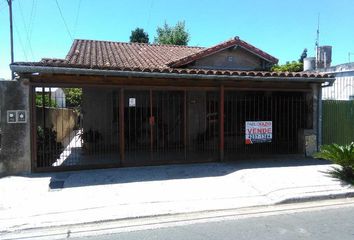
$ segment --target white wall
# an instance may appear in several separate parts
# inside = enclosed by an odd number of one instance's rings
[[[352,72],[343,72],[335,73],[335,77],[336,79],[332,87],[323,88],[322,93],[322,99],[325,100],[330,100],[328,99],[337,100],[350,100],[350,96],[354,97],[354,71],[350,71]]]

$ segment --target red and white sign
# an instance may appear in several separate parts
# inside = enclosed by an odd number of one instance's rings
[[[263,143],[272,141],[272,121],[246,121],[245,126],[245,138],[246,144]]]

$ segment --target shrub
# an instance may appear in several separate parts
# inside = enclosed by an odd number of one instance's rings
[[[314,158],[320,158],[328,160],[332,162],[341,166],[341,168],[334,167],[332,171],[329,172],[331,175],[340,179],[348,182],[354,185],[354,141],[353,143],[344,146],[336,144],[326,145],[322,146],[319,153],[314,154]]]

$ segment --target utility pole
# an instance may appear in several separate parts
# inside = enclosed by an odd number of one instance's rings
[[[11,64],[14,63],[14,57],[13,40],[13,29],[12,12],[12,0],[7,0],[9,6],[9,10],[10,26],[10,40],[11,56]],[[14,78],[14,73],[12,70],[11,76],[11,80],[15,79]]]

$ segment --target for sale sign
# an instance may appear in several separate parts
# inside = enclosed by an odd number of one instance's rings
[[[245,138],[246,144],[263,143],[272,141],[272,121],[246,121],[245,126]]]

